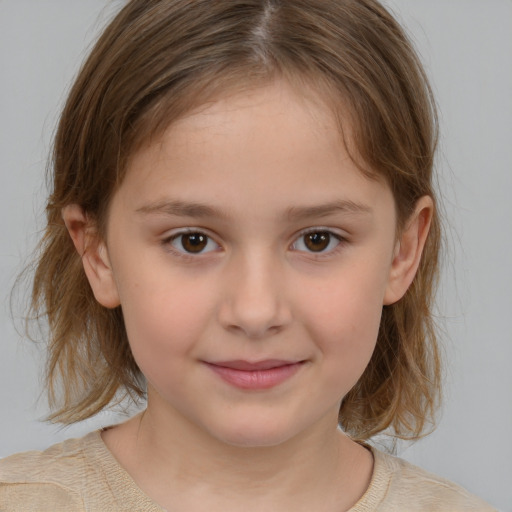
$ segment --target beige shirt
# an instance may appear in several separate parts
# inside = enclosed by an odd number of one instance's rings
[[[121,467],[102,441],[100,431],[95,431],[80,439],[71,439],[53,446],[42,452],[35,451],[18,454],[0,460],[0,511],[11,512],[31,511],[44,512],[106,512],[113,511],[160,512],[164,510],[141,491],[126,471]],[[358,502],[349,512],[428,511],[448,512],[469,511],[488,512],[494,509],[462,488],[448,481],[420,469],[402,460],[372,449],[375,461],[373,474],[369,488]]]

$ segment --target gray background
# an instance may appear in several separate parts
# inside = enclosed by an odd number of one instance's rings
[[[512,0],[390,0],[385,3],[392,8],[411,33],[432,78],[441,112],[442,139],[439,158],[440,184],[444,194],[450,243],[438,305],[441,322],[445,330],[444,343],[447,361],[445,404],[437,432],[412,446],[398,444],[400,456],[467,487],[504,511],[512,511],[512,256]],[[16,333],[9,311],[9,290],[34,245],[43,224],[44,172],[56,119],[72,77],[95,35],[122,2],[103,0],[0,0],[0,288],[1,292],[0,321],[2,336],[0,352],[0,456],[26,449],[39,448],[119,420],[119,416],[109,411],[83,424],[65,429],[40,422],[47,411],[41,392],[40,375],[43,350]]]

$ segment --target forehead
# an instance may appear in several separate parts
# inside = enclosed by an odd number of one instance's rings
[[[232,141],[234,150],[243,148],[248,151],[257,147],[266,154],[265,149],[269,151],[275,146],[291,143],[309,142],[308,147],[322,144],[341,145],[341,135],[332,111],[316,94],[299,95],[285,82],[276,82],[268,86],[239,92],[218,98],[203,105],[171,125],[164,135],[163,141],[175,145],[185,144],[190,141],[200,145],[204,143],[228,138]]]
[[[310,95],[300,95],[285,82],[277,82],[265,87],[231,94],[206,104],[170,125],[158,140],[136,152],[133,156],[128,167],[124,190],[132,192],[132,200],[141,208],[143,202],[153,204],[163,203],[170,197],[184,201],[210,203],[214,200],[241,211],[246,206],[255,206],[254,211],[286,210],[297,206],[316,206],[343,200],[356,204],[371,203],[384,187],[382,183],[369,179],[361,172],[348,153],[335,116],[321,98]]]
[[[278,105],[281,100],[290,102],[291,98],[319,122],[326,119],[334,136],[341,138],[351,156],[363,172],[369,177],[377,178],[376,169],[370,169],[361,158],[356,140],[352,136],[354,123],[360,121],[354,118],[353,107],[344,97],[344,93],[322,76],[310,76],[296,70],[267,72],[256,76],[240,76],[238,71],[232,76],[222,74],[204,77],[182,91],[162,97],[134,121],[132,134],[124,148],[126,162],[140,149],[158,143],[167,134],[171,132],[177,133],[184,125],[195,123],[197,128],[210,129],[209,124],[222,109],[235,110],[251,107],[256,111],[258,98],[269,100],[271,96],[279,97]],[[270,124],[272,115],[268,110],[265,114]]]
[[[195,150],[200,151],[206,147],[206,140],[222,134],[232,139],[234,148],[244,146],[243,141],[251,142],[258,126],[266,125],[266,133],[279,132],[283,127],[298,140],[302,135],[310,142],[344,146],[343,157],[350,156],[363,173],[370,177],[377,177],[376,173],[363,164],[352,136],[352,116],[350,109],[328,85],[319,82],[313,86],[307,77],[297,75],[292,82],[293,77],[265,79],[256,82],[244,81],[233,83],[221,81],[211,91],[208,86],[193,102],[194,91],[190,91],[189,105],[178,116],[166,115],[167,108],[164,101],[161,109],[158,104],[140,123],[140,143],[133,145],[129,161],[151,147],[153,156],[157,156],[159,147],[163,158],[167,147],[195,144]],[[291,126],[280,127],[280,121],[289,121],[293,118]],[[274,139],[275,144],[284,143],[284,134]],[[166,117],[174,119],[170,123],[161,121]],[[248,150],[250,144],[244,144]]]

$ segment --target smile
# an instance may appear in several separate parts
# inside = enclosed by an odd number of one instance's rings
[[[276,360],[267,360],[254,363],[240,360],[210,363],[206,363],[208,367],[227,383],[241,389],[252,390],[260,390],[272,388],[282,383],[292,377],[301,368],[305,361],[297,361],[299,362]]]

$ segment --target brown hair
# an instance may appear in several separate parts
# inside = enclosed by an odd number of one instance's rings
[[[50,330],[47,380],[53,420],[69,423],[90,417],[113,401],[121,390],[143,397],[145,384],[131,353],[120,308],[108,310],[97,303],[61,217],[62,207],[77,203],[96,224],[102,236],[110,199],[123,178],[128,158],[143,144],[193,108],[235,87],[262,85],[278,76],[328,92],[344,133],[340,104],[350,112],[351,139],[363,172],[383,177],[393,191],[401,229],[421,195],[435,196],[432,186],[433,161],[437,137],[437,122],[434,101],[424,72],[408,39],[393,17],[376,0],[131,0],[104,31],[81,70],[71,90],[58,126],[53,155],[52,191],[47,206],[48,221],[35,274],[32,298],[33,311],[48,318]],[[340,425],[355,438],[365,439],[388,428],[395,436],[417,438],[437,408],[440,392],[440,364],[431,308],[438,270],[440,226],[436,209],[420,266],[412,285],[400,302],[384,308],[376,349],[364,374],[342,402],[339,417]]]

